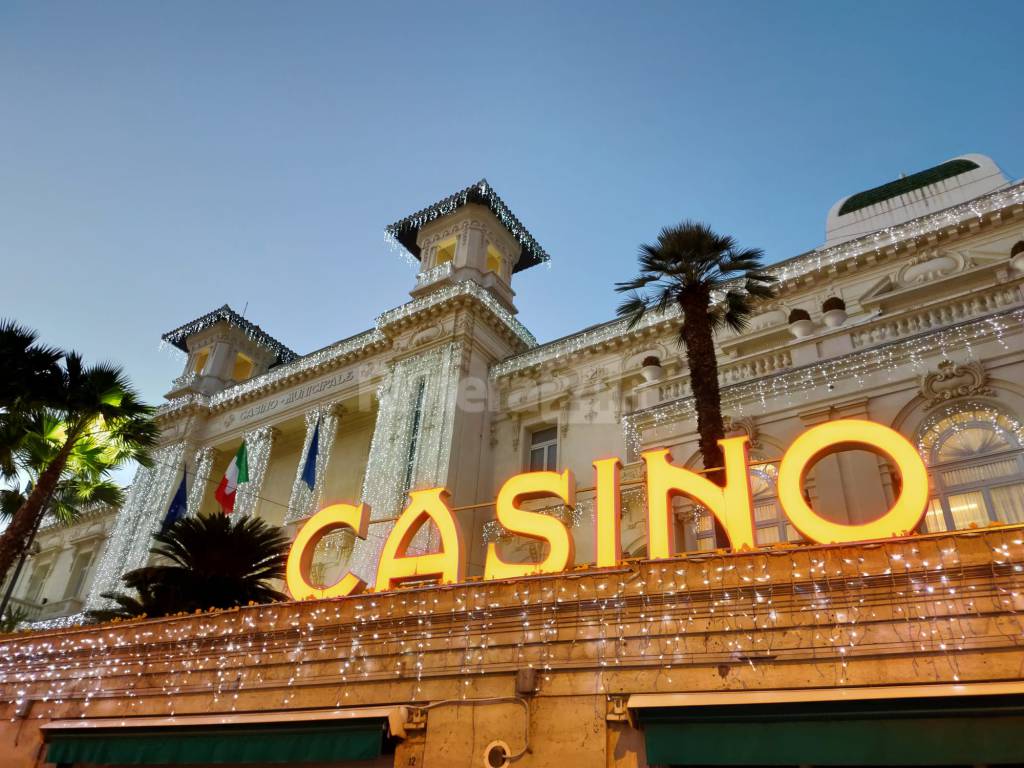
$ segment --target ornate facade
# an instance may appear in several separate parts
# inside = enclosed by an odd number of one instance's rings
[[[153,721],[212,712],[281,713],[388,706],[390,743],[380,765],[483,764],[493,741],[505,742],[517,765],[636,765],[678,762],[678,750],[655,734],[699,727],[678,713],[691,703],[756,708],[775,695],[799,708],[816,699],[792,691],[848,688],[856,701],[948,698],[964,680],[980,686],[964,696],[1017,696],[1022,661],[1019,582],[1024,558],[1024,366],[1024,183],[1009,183],[989,159],[972,155],[839,201],[829,214],[826,246],[770,266],[780,288],[743,333],[722,332],[716,342],[727,427],[750,438],[758,552],[726,553],[705,510],[682,500],[675,509],[680,559],[647,562],[640,450],[669,446],[677,463],[699,468],[689,373],[677,341],[680,319],[673,311],[649,316],[634,330],[617,320],[541,345],[515,316],[514,274],[549,257],[484,180],[388,227],[390,238],[422,263],[409,303],[382,313],[367,331],[302,357],[226,307],[164,335],[187,359],[158,416],[164,437],[153,468],[139,471],[93,579],[88,605],[97,608],[125,570],[144,564],[149,541],[187,467],[190,513],[216,510],[213,489],[243,439],[249,450],[249,481],[240,486],[235,515],[256,515],[293,531],[323,503],[365,501],[373,511],[366,540],[336,533],[321,544],[313,574],[329,584],[348,568],[371,584],[379,551],[410,490],[444,486],[468,536],[470,583],[315,603],[281,605],[117,628],[68,630],[9,642],[0,680],[14,715],[51,723],[58,740],[76,732],[70,719],[149,716]],[[918,535],[888,545],[825,547],[801,542],[776,500],[774,485],[781,450],[810,425],[852,416],[886,424],[915,442],[930,469],[933,497]],[[526,470],[568,468],[588,487],[594,458],[622,457],[622,547],[630,561],[613,572],[593,570],[593,493],[581,487],[575,507],[548,507],[573,531],[578,573],[499,584],[479,583],[486,547],[494,541],[510,560],[537,561],[540,545],[502,530],[489,502],[507,477]],[[881,456],[850,450],[821,460],[808,478],[805,494],[812,507],[836,522],[868,522],[893,504],[902,480]],[[120,668],[85,678],[97,642]],[[315,429],[319,445],[312,491],[300,478]],[[20,764],[33,765],[45,735],[36,724]],[[413,541],[414,552],[435,546],[429,530]],[[56,658],[68,661],[59,674],[44,671]],[[191,647],[194,665],[172,645]]]

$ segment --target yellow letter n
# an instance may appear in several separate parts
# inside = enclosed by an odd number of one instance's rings
[[[673,465],[669,449],[645,451],[641,455],[646,464],[648,519],[648,556],[652,559],[670,558],[677,554],[672,499],[677,496],[688,497],[709,510],[724,528],[733,549],[755,546],[751,493],[747,469],[748,457],[747,436],[719,440],[724,455],[725,485],[720,487],[698,473]]]

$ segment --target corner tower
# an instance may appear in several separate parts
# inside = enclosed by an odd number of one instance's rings
[[[227,304],[163,335],[162,341],[175,347],[187,355],[184,371],[173,383],[166,397],[170,399],[192,392],[209,395],[262,374],[274,366],[294,361],[299,355],[233,310]]]
[[[511,275],[549,260],[549,256],[513,214],[485,179],[472,185],[386,227],[387,236],[421,262],[421,267],[412,296],[418,298],[453,284],[470,281],[486,288],[508,311],[515,312]]]

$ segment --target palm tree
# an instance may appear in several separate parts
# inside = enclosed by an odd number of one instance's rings
[[[137,596],[107,592],[102,596],[117,603],[116,609],[90,611],[90,617],[99,621],[146,616],[160,616],[184,612],[287,600],[287,595],[275,589],[271,581],[284,578],[289,540],[277,529],[257,517],[244,517],[233,521],[226,515],[214,513],[195,517],[182,518],[153,536],[155,543],[149,552],[161,559],[155,564],[128,572],[122,578],[128,588],[137,591]]]
[[[108,478],[110,473],[120,468],[128,457],[123,455],[118,447],[101,444],[91,437],[78,441],[69,455],[65,469],[50,499],[46,512],[52,513],[58,522],[69,525],[75,521],[84,507],[94,504],[103,504],[116,507],[124,502],[124,490]],[[47,411],[35,411],[22,418],[23,431],[18,449],[12,457],[17,473],[8,480],[10,487],[0,491],[0,518],[10,519],[27,500],[39,476],[51,463],[59,451],[66,435],[66,427]]]
[[[24,416],[34,409],[51,405],[56,398],[60,376],[59,361],[63,355],[60,350],[39,344],[36,332],[7,319],[0,322],[0,359],[3,374],[0,378],[0,478],[11,478],[16,472],[14,455],[25,432]]]
[[[42,345],[37,342],[38,334],[34,331],[9,320],[0,320],[0,359],[4,364],[4,375],[0,380],[0,409],[9,410],[18,404],[27,402],[31,405],[45,405],[54,392],[54,386],[59,378],[59,369],[57,365],[63,354],[59,349]]]
[[[156,444],[158,430],[151,418],[153,409],[141,401],[119,366],[104,364],[85,367],[79,354],[67,352],[45,413],[54,423],[56,452],[37,476],[24,502],[12,516],[10,524],[0,535],[0,582],[23,550],[63,479],[75,473],[73,455],[90,456],[113,466],[134,459],[149,466],[148,450]]]
[[[708,479],[724,486],[723,455],[717,441],[724,436],[714,339],[714,333],[725,325],[739,332],[746,327],[757,299],[768,299],[774,296],[774,277],[762,271],[763,252],[759,249],[740,249],[732,237],[718,234],[704,223],[683,220],[678,226],[662,228],[656,244],[641,244],[639,251],[640,274],[634,280],[616,284],[616,291],[630,294],[618,308],[618,316],[629,318],[629,327],[634,328],[649,310],[665,311],[677,306],[683,316],[678,338],[686,353],[695,405],[700,452],[705,469],[709,470]]]
[[[64,472],[22,547],[17,564],[0,601],[0,616],[7,615],[6,610],[35,535],[46,516],[50,514],[57,523],[71,525],[87,507],[99,504],[118,508],[123,502],[124,490],[107,476],[120,465],[119,457],[89,441],[80,441],[70,455]],[[64,433],[61,423],[45,412],[35,412],[21,418],[25,429],[13,457],[13,465],[17,471],[8,479],[9,487],[0,490],[0,520],[8,522],[28,500],[39,474],[50,464],[60,447]]]

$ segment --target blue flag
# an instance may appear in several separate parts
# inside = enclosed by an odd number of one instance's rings
[[[187,472],[183,470],[183,474],[181,482],[171,502],[161,528],[165,529],[181,518],[185,516],[187,512],[187,483],[186,485]]]
[[[316,423],[313,435],[307,453],[305,462],[301,476],[303,480],[311,490],[314,488],[316,476],[316,466],[319,449],[319,418]]]

